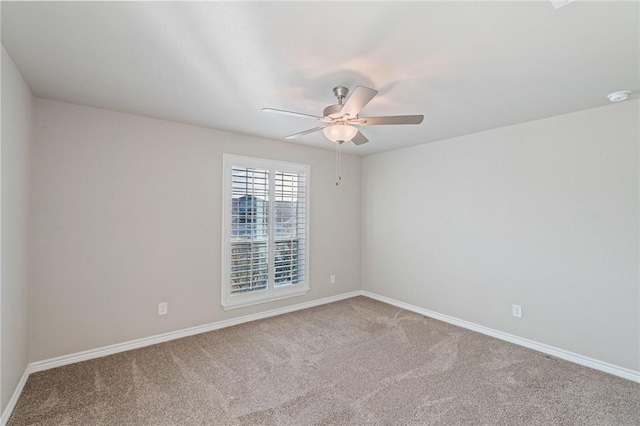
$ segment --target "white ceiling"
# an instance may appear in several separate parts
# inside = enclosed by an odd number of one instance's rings
[[[425,114],[424,123],[416,126],[382,126],[361,128],[371,143],[357,147],[349,142],[344,151],[365,155],[604,105],[610,92],[627,89],[639,96],[640,3],[579,0],[557,10],[547,0],[529,2],[145,2],[2,2],[2,43],[36,96],[275,139],[316,126],[315,120],[265,114],[260,108],[269,107],[320,115],[325,106],[335,103],[332,87],[363,85],[378,89],[379,93],[360,115]],[[320,132],[300,138],[296,143],[334,149]]]

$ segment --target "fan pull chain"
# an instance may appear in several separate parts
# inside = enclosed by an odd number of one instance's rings
[[[336,186],[338,186],[339,185],[339,181],[341,181],[341,142],[337,142],[336,153]]]

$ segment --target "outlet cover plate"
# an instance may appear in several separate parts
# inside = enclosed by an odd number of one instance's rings
[[[168,312],[168,302],[163,302],[158,304],[158,315],[166,315]]]
[[[522,316],[522,309],[521,305],[514,305],[516,304],[512,305],[512,314],[514,317],[521,318]]]

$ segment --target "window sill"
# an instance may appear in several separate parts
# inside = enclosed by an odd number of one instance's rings
[[[279,296],[264,298],[248,300],[244,301],[240,301],[233,303],[222,303],[223,309],[225,310],[229,310],[256,305],[270,302],[285,299],[304,295],[308,293],[309,289],[306,288],[302,290],[292,293],[284,294]]]

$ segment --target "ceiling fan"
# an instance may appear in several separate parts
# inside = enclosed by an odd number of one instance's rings
[[[339,145],[345,142],[352,141],[358,146],[369,141],[355,126],[388,125],[420,124],[425,116],[420,115],[381,116],[375,117],[358,117],[361,110],[378,94],[377,90],[362,86],[357,86],[347,100],[343,102],[349,90],[342,86],[333,87],[333,92],[338,100],[337,104],[325,107],[322,117],[301,113],[263,107],[262,111],[266,112],[305,118],[315,119],[326,124],[287,136],[285,139],[292,139],[322,130],[326,137]]]

